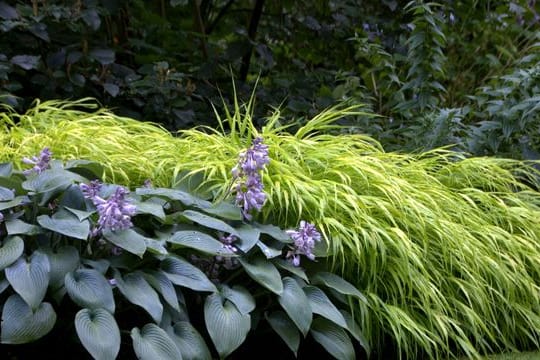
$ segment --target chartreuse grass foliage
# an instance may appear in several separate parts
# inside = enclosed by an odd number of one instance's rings
[[[421,154],[386,153],[373,139],[359,135],[329,135],[336,119],[359,112],[359,107],[333,108],[318,115],[292,135],[279,125],[280,116],[278,110],[269,118],[266,126],[258,133],[252,124],[249,105],[237,107],[220,119],[221,130],[202,128],[178,132],[176,137],[155,125],[123,118],[97,108],[92,113],[87,99],[72,103],[60,102],[39,103],[24,115],[6,112],[2,115],[1,156],[5,161],[37,153],[43,146],[49,146],[56,158],[91,158],[107,164],[106,180],[136,186],[149,177],[156,186],[170,186],[185,172],[198,172],[204,175],[206,189],[213,190],[216,196],[226,196],[231,179],[230,172],[240,151],[248,146],[256,132],[269,146],[271,161],[264,176],[265,188],[269,196],[259,220],[270,220],[284,227],[294,226],[301,218],[314,222],[322,232],[332,254],[330,262],[336,272],[342,273],[366,295],[368,303],[354,303],[355,315],[374,348],[391,341],[404,358],[443,358],[456,356],[479,357],[479,353],[492,353],[538,347],[540,332],[540,195],[524,184],[535,182],[536,172],[522,162],[492,158],[469,158],[443,149]]]

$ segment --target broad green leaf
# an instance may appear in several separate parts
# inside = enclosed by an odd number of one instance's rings
[[[254,227],[249,224],[245,224],[240,227],[236,229],[238,235],[239,241],[238,239],[237,245],[242,251],[246,253],[250,250],[256,245],[259,240],[260,236],[260,230]]]
[[[347,329],[351,335],[355,338],[364,349],[369,357],[371,350],[370,346],[368,341],[361,331],[360,327],[350,313],[340,309],[340,311],[345,320],[347,324]]]
[[[223,283],[219,288],[220,293],[223,298],[233,303],[241,314],[248,314],[256,308],[255,300],[248,290],[240,285],[236,285],[231,288]]]
[[[37,217],[37,221],[42,227],[55,232],[78,239],[85,240],[87,239],[90,232],[90,225],[88,220],[80,221],[77,216],[66,210],[61,210],[50,217],[46,215],[41,215]]]
[[[2,242],[2,246],[0,248],[0,271],[14,263],[23,253],[24,249],[24,243],[23,239],[17,236],[9,236]]]
[[[324,318],[318,318],[313,321],[310,332],[314,339],[326,349],[328,353],[329,353],[337,359],[352,360],[356,359],[354,348],[350,339],[344,329],[332,322]]]
[[[256,244],[261,250],[267,259],[270,259],[275,258],[282,255],[283,251],[280,249],[273,248],[268,246],[264,243],[262,241],[258,241]]]
[[[223,303],[220,295],[215,293],[207,296],[204,306],[204,316],[207,329],[210,336],[221,358],[225,358],[229,355],[243,343],[250,329],[251,325],[250,316],[241,314],[235,306],[227,300]]]
[[[174,342],[165,331],[156,325],[151,323],[146,325],[140,330],[137,328],[133,328],[131,332],[131,337],[133,341],[133,347],[136,355],[139,360],[182,360],[182,355]]]
[[[257,257],[251,262],[246,261],[245,259],[239,258],[239,261],[246,271],[247,274],[254,280],[277,295],[280,295],[283,291],[283,284],[281,280],[281,276],[279,272],[276,268],[271,262],[266,259],[261,257]]]
[[[119,353],[121,341],[120,332],[119,328],[113,316],[106,309],[97,308],[95,309],[83,309],[78,312],[75,317],[75,328],[78,336],[85,349],[89,352],[94,359],[99,360],[114,360]]]
[[[165,220],[166,216],[162,205],[160,204],[149,201],[134,201],[133,203],[136,207],[136,214],[149,214],[154,216],[160,219],[161,220]]]
[[[217,204],[213,204],[211,207],[200,207],[206,213],[214,215],[224,219],[236,221],[242,220],[242,216],[241,209],[237,206],[233,204],[226,202],[221,202]]]
[[[145,238],[145,240],[146,250],[151,253],[158,255],[164,256],[170,254],[165,246],[166,244],[166,240],[158,240],[150,238]]]
[[[343,279],[337,275],[331,273],[325,272],[319,272],[311,278],[312,284],[316,285],[321,284],[331,288],[342,294],[347,295],[353,296],[367,304],[367,300],[363,294],[351,284]]]
[[[211,360],[212,358],[211,354],[203,338],[195,328],[187,321],[181,321],[174,324],[169,334],[176,343],[182,355],[183,360]]]
[[[293,242],[289,235],[283,230],[280,228],[276,226],[268,224],[260,224],[256,223],[253,225],[261,231],[259,232],[266,234],[279,241],[286,243],[291,243]]]
[[[51,331],[56,321],[56,314],[52,306],[47,302],[42,303],[33,311],[23,299],[18,294],[13,294],[5,301],[2,313],[1,326],[1,342],[4,344],[22,344],[34,341],[42,337]]]
[[[122,277],[120,273],[115,270],[114,275],[118,288],[123,295],[132,303],[141,307],[148,312],[156,323],[160,323],[163,313],[163,305],[162,305],[158,295],[152,287],[148,283],[141,272],[130,273]]]
[[[306,281],[309,281],[307,276],[303,269],[299,267],[294,266],[290,261],[285,260],[281,258],[275,258],[273,259],[272,260],[272,264],[273,263],[279,267],[293,274]]]
[[[73,301],[82,307],[93,309],[99,308],[103,308],[113,314],[115,310],[115,304],[111,285],[101,273],[93,269],[80,269],[67,273],[65,276],[65,286],[68,293]]]
[[[137,188],[135,192],[138,195],[149,195],[162,197],[171,200],[176,200],[182,202],[184,205],[189,206],[196,205],[207,206],[208,202],[200,199],[186,192],[179,190],[164,188]]]
[[[289,317],[295,324],[305,337],[309,330],[313,317],[311,307],[308,299],[302,289],[294,279],[286,276],[283,280],[283,293],[278,297],[278,301]]]
[[[86,259],[82,259],[81,262],[85,265],[89,266],[94,269],[98,271],[100,273],[104,275],[106,273],[110,266],[110,262],[109,261],[104,259],[94,260]]]
[[[143,274],[148,283],[155,289],[172,308],[180,313],[179,302],[176,291],[173,284],[169,279],[163,272],[159,271],[148,271]]]
[[[34,176],[22,183],[24,189],[37,193],[43,193],[56,192],[60,190],[64,190],[74,182],[84,182],[86,179],[74,173],[61,169],[48,169]]]
[[[316,287],[312,286],[307,286],[302,288],[308,299],[313,313],[318,314],[344,328],[347,328],[347,324],[345,320],[340,312],[335,306],[324,292],[320,289]]]
[[[78,159],[74,160],[70,160],[65,163],[65,169],[78,174],[88,179],[102,179],[104,172],[104,166],[100,163],[87,160]]]
[[[12,287],[33,310],[37,308],[44,298],[49,282],[50,265],[47,256],[39,251],[35,251],[29,259],[20,258],[13,264],[5,269],[5,275]]]
[[[140,257],[145,253],[146,249],[146,240],[147,238],[132,229],[124,229],[126,230],[113,231],[107,230],[103,232],[103,236],[109,241],[115,245],[123,249]]]
[[[64,284],[65,275],[70,272],[74,271],[80,264],[79,251],[75,247],[69,246],[64,246],[54,251],[51,249],[41,249],[47,255],[50,265],[50,283],[53,288],[57,288]]]
[[[30,201],[29,200],[27,196],[18,196],[13,199],[14,200],[6,201],[1,201],[0,204],[0,211],[2,211],[8,209],[13,208],[20,205],[24,203],[28,203]]]
[[[31,224],[29,224],[19,219],[12,219],[5,222],[7,233],[10,235],[28,235],[33,236],[31,235],[36,235],[42,232],[41,227]]]
[[[266,314],[266,318],[272,328],[281,338],[296,356],[297,356],[298,349],[300,344],[300,334],[295,325],[289,317],[282,311],[276,311],[269,314]]]
[[[72,208],[65,206],[62,208],[64,209],[77,217],[78,220],[82,222],[84,220],[88,218],[94,214],[96,212],[94,211],[85,211]]]
[[[223,221],[218,219],[196,211],[190,210],[186,210],[181,214],[188,219],[196,223],[212,229],[218,230],[228,234],[238,235],[235,229]]]
[[[213,292],[217,291],[215,286],[200,269],[180,257],[175,257],[171,256],[162,261],[161,268],[167,277],[176,285],[186,287],[196,291],[206,291]]]
[[[166,240],[169,242],[197,250],[208,254],[225,256],[234,254],[233,252],[224,247],[224,244],[207,234],[197,231],[184,230],[175,232],[171,237]]]

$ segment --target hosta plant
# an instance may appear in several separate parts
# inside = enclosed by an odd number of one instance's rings
[[[302,339],[309,335],[337,359],[352,359],[356,357],[352,339],[363,346],[367,346],[358,326],[347,309],[349,296],[364,302],[364,297],[356,288],[334,274],[318,270],[314,253],[324,251],[315,247],[320,241],[320,233],[305,220],[298,229],[286,232],[273,225],[247,221],[253,209],[243,203],[238,206],[229,201],[212,202],[191,192],[195,180],[185,181],[176,188],[153,187],[150,181],[131,191],[120,185],[101,183],[103,168],[96,162],[77,160],[65,162],[55,160],[49,149],[43,149],[39,156],[24,160],[25,171],[14,170],[12,163],[0,164],[0,240],[0,297],[1,317],[0,340],[2,344],[26,344],[42,338],[58,326],[73,326],[77,341],[94,359],[114,359],[123,354],[134,354],[140,359],[196,359],[225,358],[243,344],[250,332],[272,329],[296,355]],[[236,189],[237,199],[249,199],[249,192],[237,170],[239,185]],[[240,165],[246,164],[253,152],[242,152]],[[261,176],[262,165],[247,175]],[[65,311],[66,307],[77,307],[75,314]],[[247,174],[247,164],[241,172]]]

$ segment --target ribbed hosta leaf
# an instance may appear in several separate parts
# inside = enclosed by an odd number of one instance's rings
[[[233,252],[224,247],[224,244],[207,234],[197,231],[182,230],[174,233],[171,237],[167,239],[168,242],[197,250],[212,255],[234,255]]]
[[[297,353],[300,343],[300,334],[295,325],[289,317],[282,311],[277,311],[266,315],[266,318],[272,328],[282,339],[291,350],[297,357]]]
[[[302,289],[295,280],[289,277],[285,277],[283,280],[283,293],[278,297],[278,301],[287,314],[296,325],[305,337],[306,336],[311,324],[313,316],[309,301]]]
[[[8,237],[2,242],[2,246],[0,248],[0,271],[9,266],[14,263],[22,254],[24,250],[24,242],[21,237],[16,236]]]
[[[179,190],[174,189],[162,188],[136,188],[136,195],[150,195],[162,197],[172,200],[177,200],[188,206],[194,205],[206,207],[208,202],[200,199],[191,195],[190,193]]]
[[[237,229],[239,240],[236,244],[242,251],[246,253],[250,250],[256,245],[260,238],[260,229],[256,228],[249,224],[245,224],[238,228]]]
[[[363,294],[351,284],[340,277],[334,274],[326,272],[320,272],[316,274],[311,278],[312,285],[322,284],[331,288],[342,294],[347,295],[353,296],[362,301],[367,303],[367,300]]]
[[[212,359],[211,354],[204,340],[197,330],[187,321],[181,321],[174,324],[169,334],[174,341],[176,342],[184,360],[208,360]]]
[[[206,326],[210,336],[221,358],[224,358],[230,354],[243,343],[250,329],[250,316],[241,314],[233,304],[227,300],[223,303],[219,294],[212,294],[207,296],[204,307],[204,314]]]
[[[105,277],[99,272],[93,269],[80,269],[75,271],[67,273],[65,276],[65,286],[68,293],[73,301],[82,307],[93,309],[99,308],[103,308],[113,314],[115,310],[115,304],[111,286]]]
[[[115,245],[123,249],[140,257],[145,253],[146,249],[146,238],[142,235],[131,229],[114,231],[107,230],[103,232],[103,236],[109,241]]]
[[[178,297],[174,286],[167,276],[163,272],[159,271],[149,271],[143,274],[147,281],[164,299],[172,308],[179,312],[180,312],[179,303]]]
[[[165,274],[174,284],[192,289],[196,291],[206,291],[213,292],[217,291],[215,286],[200,269],[183,259],[179,257],[173,257],[171,256],[162,261],[161,268]]]
[[[285,231],[278,227],[274,225],[268,224],[255,224],[255,225],[260,231],[262,233],[269,235],[275,239],[282,242],[287,243],[291,243],[293,242],[291,238]]]
[[[48,303],[42,303],[33,311],[25,301],[19,295],[14,294],[7,299],[4,305],[2,313],[1,329],[1,342],[4,344],[22,344],[34,341],[42,337],[51,331],[56,321],[56,314],[52,306]]]
[[[238,285],[233,286],[232,288],[228,286],[223,284],[219,288],[220,293],[223,298],[228,300],[232,302],[237,308],[239,312],[243,314],[247,314],[254,310],[256,305],[253,297],[246,288]]]
[[[152,317],[156,323],[160,323],[163,313],[163,305],[162,305],[158,295],[152,287],[148,283],[141,272],[136,272],[128,274],[122,277],[120,273],[115,270],[114,275],[118,288],[123,295],[132,303],[141,307],[147,311]]]
[[[88,220],[80,221],[76,215],[66,210],[60,210],[51,217],[47,215],[42,215],[37,217],[37,221],[43,228],[71,237],[78,239],[85,240],[87,239],[90,232],[90,225]]]
[[[196,211],[190,210],[186,210],[181,214],[185,217],[194,222],[209,228],[221,231],[225,232],[223,233],[238,235],[235,229],[223,221],[218,219]]]
[[[13,264],[5,269],[5,274],[7,279],[13,288],[34,311],[37,308],[45,296],[49,281],[50,264],[46,255],[36,250],[29,259],[20,258]]]
[[[131,337],[133,341],[133,347],[136,355],[139,360],[182,360],[182,355],[174,342],[164,330],[154,324],[147,324],[140,330],[137,328],[133,328],[131,332]]]
[[[360,327],[350,313],[342,310],[340,311],[347,324],[347,329],[351,335],[355,338],[364,349],[369,357],[371,350],[370,346],[368,341],[361,331]]]
[[[13,208],[22,204],[23,203],[28,201],[28,197],[24,196],[18,196],[13,199],[14,200],[0,202],[0,211],[2,211],[8,209]]]
[[[293,274],[306,281],[308,281],[308,278],[306,274],[302,268],[294,266],[290,261],[285,260],[281,258],[277,258],[272,260],[272,264],[273,263],[279,267]]]
[[[352,360],[356,359],[354,348],[350,339],[345,330],[329,320],[322,318],[318,318],[313,321],[310,333],[316,341],[320,344],[333,356],[337,359]]]
[[[114,360],[119,353],[121,340],[119,328],[113,316],[106,309],[97,308],[95,309],[83,309],[78,312],[75,317],[75,326],[78,337],[85,348],[95,360]]]
[[[251,263],[243,259],[239,258],[240,263],[244,268],[249,276],[254,280],[266,288],[278,295],[283,292],[283,285],[281,279],[281,275],[273,264],[267,260],[261,257],[257,257]]]
[[[347,328],[347,324],[345,320],[340,312],[322,290],[316,287],[312,286],[307,286],[302,288],[308,299],[312,309],[312,313],[318,314],[344,328]]]
[[[5,224],[8,235],[30,235],[30,236],[39,234],[43,232],[41,227],[35,225],[29,224],[19,219],[6,220]]]
[[[79,253],[75,247],[69,246],[59,248],[55,252],[51,249],[41,249],[48,257],[50,265],[50,283],[53,288],[57,288],[64,284],[65,275],[69,272],[74,271],[78,266],[80,262]]]

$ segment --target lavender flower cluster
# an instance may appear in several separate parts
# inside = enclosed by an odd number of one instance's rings
[[[315,226],[312,224],[302,220],[298,229],[296,230],[287,230],[286,233],[291,237],[294,242],[294,249],[288,252],[286,256],[287,259],[291,260],[294,266],[300,266],[300,255],[304,255],[311,260],[316,260],[313,251],[315,246],[315,242],[319,242],[321,239],[321,234],[317,231]]]
[[[253,146],[240,154],[238,164],[232,169],[232,174],[236,184],[232,190],[236,193],[235,202],[242,210],[242,214],[246,220],[251,220],[252,216],[250,213],[253,209],[260,211],[266,200],[266,195],[263,191],[264,187],[260,173],[269,162],[268,150],[268,146],[264,144],[262,137],[256,137],[253,141]]]
[[[129,193],[124,187],[117,187],[114,194],[112,195],[106,200],[99,196],[98,194],[101,188],[101,183],[96,180],[86,184],[80,184],[81,191],[83,192],[84,197],[91,200],[97,209],[99,216],[97,227],[93,230],[92,234],[95,236],[105,229],[108,229],[113,231],[127,229],[133,226],[130,218],[135,215],[136,207],[128,202],[124,197]]]
[[[30,169],[23,171],[23,174],[27,176],[34,172],[34,173],[39,174],[48,168],[50,162],[52,158],[52,153],[48,147],[46,147],[41,150],[39,157],[33,156],[31,159],[26,157],[22,159],[23,163],[32,165],[34,166]]]

